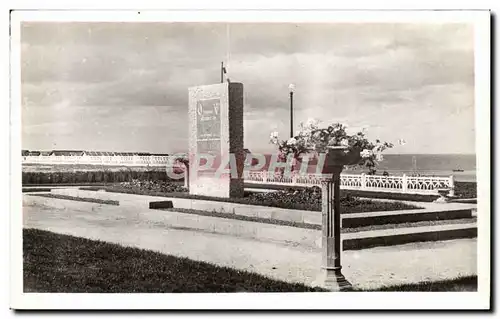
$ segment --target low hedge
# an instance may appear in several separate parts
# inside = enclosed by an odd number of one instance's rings
[[[70,172],[66,171],[56,172],[22,172],[22,185],[29,185],[56,184],[71,184],[94,183],[118,183],[136,180],[157,181],[173,181],[164,170],[151,170],[147,171],[127,170],[114,171],[110,170],[100,170],[98,171],[76,171]],[[183,181],[182,179],[174,181]]]
[[[22,193],[27,193],[44,192],[50,192],[51,190],[51,188],[22,188]]]
[[[475,182],[455,182],[455,195],[459,198],[468,199],[473,198],[477,198],[477,183]]]

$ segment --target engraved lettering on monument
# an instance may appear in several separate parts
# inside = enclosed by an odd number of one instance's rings
[[[210,99],[197,101],[196,117],[197,127],[197,148],[199,153],[210,154],[216,156],[220,155],[221,151],[221,133],[220,110],[220,98],[215,99]]]

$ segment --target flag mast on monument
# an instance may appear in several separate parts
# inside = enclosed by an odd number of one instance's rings
[[[227,70],[225,66],[224,67],[224,62],[221,62],[221,83],[224,83],[224,76],[226,76],[227,82],[230,83],[230,80],[228,76],[227,75]]]
[[[227,43],[226,52],[226,61],[228,64],[230,57],[230,31],[229,24],[226,24],[226,45]],[[224,62],[221,62],[221,77],[220,79],[221,83],[224,83],[224,76],[225,76],[228,83],[230,83],[230,80],[227,74],[227,70],[225,66],[224,67]]]

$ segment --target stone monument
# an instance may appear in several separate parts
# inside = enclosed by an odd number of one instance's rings
[[[220,197],[243,197],[244,188],[243,183],[244,150],[243,145],[243,83],[228,83],[200,86],[189,88],[189,190],[190,194]],[[236,166],[237,175],[231,175],[230,171],[234,168],[228,165]],[[227,169],[225,173],[216,172],[221,168]],[[210,166],[210,157],[214,161]]]

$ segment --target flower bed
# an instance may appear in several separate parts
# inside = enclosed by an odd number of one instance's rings
[[[455,195],[459,198],[477,198],[477,183],[475,182],[455,182]]]
[[[226,202],[262,206],[313,211],[321,211],[321,190],[317,187],[309,188],[305,188],[298,190],[286,190],[266,193],[246,192],[243,198],[222,198],[198,195],[190,195],[185,188],[165,182],[150,182],[150,183],[134,181],[129,183],[122,183],[118,185],[99,187],[86,187],[80,189],[89,190],[98,190],[102,189],[111,192],[125,193],[146,195],[179,198],[185,198]],[[342,213],[354,213],[380,211],[419,209],[420,207],[399,202],[384,202],[361,199],[349,195],[341,197],[341,205]]]

